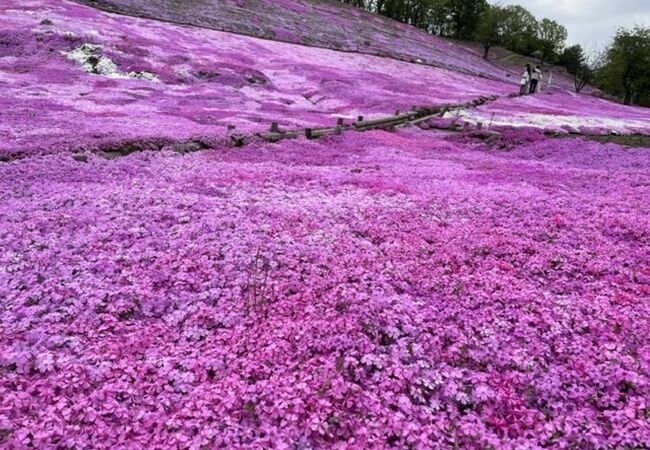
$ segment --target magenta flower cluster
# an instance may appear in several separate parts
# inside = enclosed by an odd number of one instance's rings
[[[389,115],[415,107],[464,102],[486,95],[506,95],[516,90],[516,86],[460,73],[373,56],[294,45],[233,34],[107,14],[91,8],[59,0],[5,0],[0,6],[0,81],[3,90],[0,102],[0,159],[59,151],[109,148],[127,140],[181,140],[201,137],[224,142],[232,133],[247,134],[268,131],[271,123],[277,121],[282,128],[334,126],[339,117],[351,122],[361,115],[367,118]],[[83,64],[69,55],[90,48],[86,58],[106,58],[116,66],[111,74],[85,73]],[[151,74],[156,80],[126,77],[130,74]]]
[[[61,155],[25,159],[2,165],[0,240],[0,441],[5,448],[540,448],[642,448],[650,445],[650,342],[646,334],[650,328],[650,152],[574,139],[550,140],[534,135],[503,151],[450,140],[444,134],[415,131],[354,133],[318,141],[296,141],[185,155],[141,153],[109,162],[92,156],[86,164]]]
[[[480,449],[615,449],[650,448],[650,152],[577,138],[550,139],[546,133],[649,133],[648,111],[554,90],[547,95],[509,98],[518,88],[499,65],[491,66],[454,44],[373,25],[371,46],[393,56],[427,53],[442,67],[466,67],[463,73],[364,54],[347,53],[104,13],[66,0],[4,0],[0,6],[0,433],[0,449],[150,449],[155,448],[312,449],[457,448]],[[337,20],[331,3],[257,2],[247,31],[237,10],[251,1],[192,2],[198,22],[218,10],[228,31],[353,51],[368,36],[352,33],[349,41],[341,40],[342,29],[368,21],[366,14],[350,9]],[[463,102],[494,94],[500,100],[420,123],[420,128],[448,128],[466,121],[483,125],[464,134],[415,128],[336,135],[315,141],[302,139],[230,149],[221,144],[232,134],[265,132],[273,120],[282,128],[334,125],[337,118],[380,117],[411,108]],[[108,161],[93,151],[145,142],[169,144],[198,137],[212,149],[184,155],[169,151],[170,145]],[[160,13],[159,3],[111,0],[110,4]],[[294,28],[283,21],[316,14],[329,19]],[[488,65],[497,81],[471,76]],[[325,25],[335,28],[329,39],[317,33]]]

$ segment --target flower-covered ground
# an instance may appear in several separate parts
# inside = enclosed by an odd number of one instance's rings
[[[597,449],[650,448],[650,151],[575,138],[551,139],[542,131],[593,133],[649,133],[648,112],[554,89],[547,95],[509,99],[518,86],[507,77],[495,81],[470,75],[477,60],[455,51],[457,65],[467,56],[467,69],[459,72],[369,55],[334,51],[106,13],[65,0],[3,0],[0,9],[0,449],[202,449],[207,448],[348,449],[419,448],[520,449],[555,448]],[[335,135],[315,141],[301,139],[233,148],[223,145],[231,134],[264,132],[274,120],[282,127],[329,126],[339,117],[380,117],[413,107],[460,103],[492,94],[501,98],[476,109],[449,112],[463,121],[484,123],[484,129],[460,133],[407,129]],[[182,156],[165,148],[106,161],[95,150],[146,140],[175,143],[198,136],[212,149]],[[199,23],[217,2],[194,3]],[[316,33],[325,20],[310,32],[330,48],[337,40]],[[452,123],[449,117],[420,123],[421,128]],[[372,40],[389,55],[396,42]],[[283,16],[269,13],[260,30]],[[150,4],[166,12],[163,0]]]
[[[339,116],[351,120],[360,115],[369,118],[407,110],[413,107],[465,102],[484,95],[506,95],[516,90],[516,86],[446,70],[367,55],[353,54],[270,41],[232,34],[114,15],[62,0],[5,0],[0,5],[0,149],[0,158],[71,148],[96,148],[124,140],[161,139],[186,139],[196,136],[207,136],[217,141],[234,132],[243,133],[266,131],[274,120],[284,127],[333,126]]]
[[[205,0],[198,2],[171,0],[76,0],[80,3],[126,14],[158,19],[268,39],[351,52],[386,56],[409,61],[415,61],[476,75],[480,75],[508,81],[510,77],[517,75],[508,68],[482,59],[480,51],[465,47],[460,43],[433,36],[421,30],[381,16],[374,15],[349,5],[323,0]]]
[[[2,164],[0,245],[0,441],[4,448],[463,448],[640,448],[650,446],[650,189],[650,152],[576,139],[549,140],[540,135],[504,135],[498,149],[440,134],[413,129],[397,132],[351,133],[318,141],[301,140],[177,156],[171,153],[141,153],[111,161],[92,156],[86,164],[58,154]]]
[[[134,16],[162,20],[171,23],[184,24],[247,35],[260,38],[356,53],[375,55],[448,69],[454,71],[513,84],[519,83],[524,63],[511,64],[505,56],[510,55],[514,60],[521,59],[506,50],[493,51],[495,57],[488,61],[482,58],[483,48],[475,43],[464,41],[447,40],[402,23],[364,11],[338,1],[321,0],[205,0],[192,2],[175,0],[74,0],[80,3],[106,10]],[[553,87],[571,91],[575,83],[562,67],[548,67],[543,70],[548,79],[548,69],[554,72]]]
[[[510,98],[502,98],[483,106],[458,113],[448,113],[448,117],[456,116],[474,122],[491,123],[495,128],[507,127],[533,128],[548,131],[591,135],[614,134],[650,134],[650,111],[646,108],[633,108],[588,95],[582,95],[572,92],[555,90],[538,95]]]
[[[556,76],[550,100],[583,115],[588,108],[593,118],[558,116],[556,110],[547,106],[535,109],[534,117],[521,117],[520,101],[507,98],[518,90],[515,78],[498,81],[444,69],[387,58],[290,44],[216,31],[106,13],[65,0],[5,0],[0,7],[0,159],[5,160],[32,154],[112,148],[126,142],[149,141],[180,141],[198,137],[219,146],[235,134],[266,132],[274,121],[284,128],[333,126],[337,119],[375,118],[418,107],[463,103],[484,96],[501,96],[494,121],[509,121],[517,113],[516,124],[546,123],[555,130],[565,121],[575,128],[613,115],[607,106],[588,96],[574,97],[560,91],[562,77]],[[643,109],[618,107],[615,128],[627,131],[650,130],[650,116]],[[459,61],[469,65],[480,57],[469,53]],[[432,38],[428,45],[441,48],[451,44]],[[539,102],[537,98],[525,98],[525,102]],[[582,102],[590,105],[574,110]],[[468,117],[480,112],[465,112]]]

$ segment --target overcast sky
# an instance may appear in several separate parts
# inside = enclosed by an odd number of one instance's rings
[[[492,3],[499,3],[504,5],[517,4],[523,6],[533,13],[538,19],[545,17],[556,20],[567,27],[569,34],[568,43],[573,44],[577,43],[581,44],[589,51],[598,49],[606,45],[619,27],[629,27],[635,24],[650,26],[650,0],[504,0],[498,1],[492,0]]]

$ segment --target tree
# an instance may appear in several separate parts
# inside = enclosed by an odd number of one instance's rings
[[[492,47],[503,44],[504,40],[504,25],[506,17],[506,11],[501,6],[495,5],[497,6],[489,6],[487,10],[484,13],[475,33],[475,39],[482,44],[484,51],[483,58],[487,60],[489,57],[489,51]]]
[[[363,9],[369,9],[366,0],[340,0],[344,3],[349,4],[358,8]]]
[[[486,0],[449,0],[448,5],[453,31],[453,37],[460,39],[471,39],[475,33],[482,16],[489,6]]]
[[[504,9],[505,18],[504,19],[504,46],[510,50],[522,54],[529,55],[534,51],[537,38],[537,30],[539,26],[538,22],[534,16],[526,9],[520,6],[506,6]]]
[[[559,60],[560,65],[566,67],[569,74],[575,75],[579,69],[586,63],[586,56],[584,50],[581,45],[577,44],[566,48],[560,57]]]
[[[453,33],[453,26],[450,5],[450,0],[431,0],[431,4],[427,16],[427,31],[433,34],[441,36],[451,36]]]
[[[432,15],[432,10],[440,8],[446,8],[446,4],[448,0],[377,0],[365,2],[368,6],[365,8],[370,11],[429,31],[429,22]],[[342,0],[345,1],[361,1],[359,0]]]
[[[595,52],[588,56],[584,54],[584,57],[578,66],[576,67],[574,75],[574,86],[577,93],[579,93],[588,85],[595,81],[597,73],[602,67],[604,59],[603,52]]]
[[[409,9],[408,13],[409,19],[409,24],[416,27],[427,30],[428,26],[428,20],[429,12],[433,4],[433,0],[411,0],[409,3]]]
[[[636,26],[632,29],[620,29],[615,36],[606,53],[604,65],[599,75],[601,87],[606,91],[615,95],[621,95],[625,104],[629,105],[636,99],[638,103],[647,104],[650,94],[650,28]]]
[[[541,62],[542,66],[546,62],[556,57],[564,47],[568,34],[566,28],[555,21],[545,18],[539,23],[537,36],[539,43],[539,50],[541,54]]]
[[[601,64],[602,58],[602,52],[594,53],[588,56],[581,45],[577,44],[566,48],[560,57],[560,64],[567,68],[568,73],[573,76],[575,91],[579,93],[594,80],[596,72]]]
[[[384,16],[403,22],[405,22],[405,15],[407,4],[406,0],[381,0],[377,2],[378,13]]]

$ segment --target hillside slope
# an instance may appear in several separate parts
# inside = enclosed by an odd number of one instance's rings
[[[519,89],[513,80],[501,82],[467,74],[474,64],[486,64],[479,56],[455,50],[456,62],[468,70],[461,72],[387,58],[272,41],[201,28],[111,14],[64,0],[6,0],[0,7],[0,84],[4,95],[0,99],[0,159],[8,159],[33,153],[109,149],[135,141],[145,148],[154,140],[153,147],[198,137],[214,146],[226,143],[233,134],[253,134],[268,130],[272,121],[284,128],[331,126],[341,117],[349,121],[361,115],[370,119],[413,108],[462,103],[482,96],[501,95],[501,108],[477,120],[499,124],[529,125],[556,130],[568,125],[572,131],[584,125],[605,133],[645,132],[650,130],[650,117],[646,110],[616,106],[608,109],[607,103],[565,93],[556,85],[545,89],[546,96],[527,97],[523,104],[550,118],[527,120],[523,110],[514,121],[508,118],[523,102],[506,98]],[[430,51],[444,49],[453,44],[419,32],[419,37],[429,39]],[[593,105],[588,123],[580,124],[586,105]],[[462,112],[457,114],[474,121],[474,112]]]
[[[239,134],[266,131],[274,120],[284,127],[334,125],[337,118],[375,117],[414,107],[463,102],[484,95],[507,95],[515,91],[512,85],[456,72],[361,54],[347,54],[325,49],[275,42],[227,33],[110,14],[63,0],[7,0],[0,5],[0,83],[5,94],[0,99],[0,153],[17,154],[74,147],[93,148],[126,139],[181,139],[199,135],[220,139],[230,134],[233,126]],[[77,131],[73,137],[67,132],[72,126]]]
[[[481,75],[508,81],[511,74],[501,66],[475,57],[476,53],[454,42],[432,36],[418,29],[381,16],[375,15],[342,3],[326,0],[218,0],[196,1],[160,0],[74,0],[81,3],[111,11],[249,35],[257,37],[351,52],[388,56],[409,61],[419,60],[425,63],[475,75]]]
[[[536,96],[512,97],[516,83],[395,59],[268,40],[209,29],[108,13],[66,0],[2,0],[0,12],[0,449],[289,449],[293,450],[480,449],[569,449],[650,448],[649,395],[650,382],[650,151],[566,136],[559,140],[543,132],[650,133],[649,111],[613,104],[553,87]],[[499,97],[477,108],[445,109],[468,126],[453,132],[425,128],[452,124],[450,118],[431,117],[414,127],[333,134],[320,139],[299,138],[272,143],[250,136],[277,122],[283,127],[330,126],[339,118],[394,116],[395,109],[454,103],[490,94]],[[137,149],[115,158],[96,150],[116,148]],[[198,135],[202,152],[179,149]],[[232,146],[231,138],[246,133],[247,145]],[[186,5],[215,5],[217,0],[193,0]],[[469,124],[481,120],[481,132]]]
[[[372,14],[335,0],[213,0],[191,1],[163,0],[73,0],[78,2],[108,11],[247,35],[267,39],[350,52],[376,55],[449,69],[458,72],[514,83],[519,81],[523,65],[527,62],[536,63],[532,60],[520,57],[504,49],[494,48],[489,62],[482,58],[483,50],[478,43],[440,38],[413,27],[382,16]],[[564,89],[573,89],[573,82],[563,69],[548,66],[545,70],[554,72],[554,86]],[[516,56],[510,62],[504,55]]]

